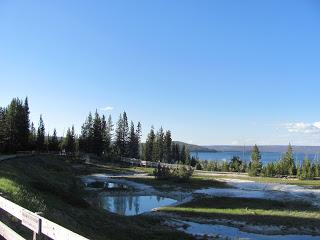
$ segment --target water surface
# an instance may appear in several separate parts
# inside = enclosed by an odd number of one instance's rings
[[[171,199],[157,196],[153,195],[154,196],[122,196],[116,195],[118,196],[101,196],[101,207],[106,210],[120,215],[131,216],[140,214],[151,211],[152,209],[169,205],[176,203],[176,200]]]
[[[251,152],[249,151],[241,152],[243,151],[222,151],[220,152],[191,152],[191,155],[197,157],[201,160],[209,160],[226,161],[230,161],[233,156],[237,156],[241,158],[242,160],[246,161],[250,161],[251,157]],[[262,162],[265,163],[276,161],[278,161],[282,157],[284,153],[280,152],[261,152]],[[295,159],[298,163],[302,162],[306,155],[305,153],[294,153],[294,157]],[[312,161],[314,161],[318,160],[318,154],[307,154],[308,158]]]
[[[267,240],[272,240],[276,239],[283,240],[319,240],[320,236],[302,235],[266,235],[250,233],[240,231],[238,228],[230,227],[222,225],[202,224],[197,223],[193,222],[181,221],[181,222],[189,226],[186,228],[179,228],[179,230],[183,231],[190,234],[196,235],[200,235],[217,236],[217,235],[230,239],[244,239]]]

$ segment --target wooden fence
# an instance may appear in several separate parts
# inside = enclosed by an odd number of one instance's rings
[[[171,168],[176,168],[184,166],[184,167],[189,165],[176,164],[172,164],[160,162],[156,162],[144,161],[139,159],[131,158],[127,158],[123,157],[122,156],[121,161],[135,166],[151,167],[155,168],[159,166],[159,165],[164,166],[173,167]]]
[[[53,222],[46,219],[45,218],[22,207],[0,196],[0,208],[20,220],[21,220],[21,224],[30,229],[33,233],[33,240],[35,240],[41,236],[46,236],[54,240],[88,240],[88,239],[77,234]],[[6,225],[0,221],[0,236],[8,240],[26,240],[13,230]]]

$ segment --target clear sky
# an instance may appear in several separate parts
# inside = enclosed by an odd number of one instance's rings
[[[172,130],[175,139],[197,144],[275,144],[320,145],[320,2],[315,0],[270,0],[266,1],[194,0],[139,0],[89,1],[85,0],[29,1],[0,0],[0,105],[5,107],[13,97],[29,97],[32,120],[36,122],[42,112],[47,128],[51,131],[55,126],[61,135],[68,126],[74,125],[78,131],[88,112],[97,109],[102,113],[109,114],[116,120],[121,111],[126,110],[130,119],[143,122],[144,137],[152,125]],[[114,110],[101,110],[109,107]]]

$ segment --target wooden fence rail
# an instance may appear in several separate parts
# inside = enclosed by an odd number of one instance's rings
[[[45,218],[22,207],[0,196],[0,208],[21,221],[22,225],[30,229],[33,233],[33,240],[37,239],[37,235],[38,236],[44,235],[54,240],[88,240],[88,239],[65,228],[53,222],[46,219]],[[4,223],[0,222],[0,235],[4,238],[8,240],[24,240],[24,238],[22,237],[7,226]]]
[[[172,168],[185,167],[189,165],[178,164],[174,164],[159,162],[153,162],[141,160],[140,159],[128,158],[122,157],[121,160],[123,162],[128,163],[132,165],[139,166],[147,167],[151,167],[155,168],[159,166],[157,165],[172,167]]]

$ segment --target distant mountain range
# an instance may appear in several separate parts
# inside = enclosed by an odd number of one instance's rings
[[[220,151],[251,151],[251,150],[253,146],[249,146],[229,145],[211,145],[207,146],[200,146],[211,150]],[[261,152],[285,152],[289,146],[285,145],[260,145],[262,146],[258,146]],[[320,153],[320,146],[294,146],[293,144],[293,148],[294,152],[309,153]]]
[[[233,145],[208,145],[204,146],[192,144],[189,144],[184,142],[178,141],[174,141],[174,143],[181,145],[179,146],[186,145],[186,147],[188,147],[190,152],[218,152],[235,151],[239,152],[246,151],[251,151],[253,146],[247,145],[249,146]],[[261,152],[285,152],[287,151],[288,145],[262,145],[258,146]],[[296,146],[292,145],[294,152],[305,153],[320,153],[320,146]]]

